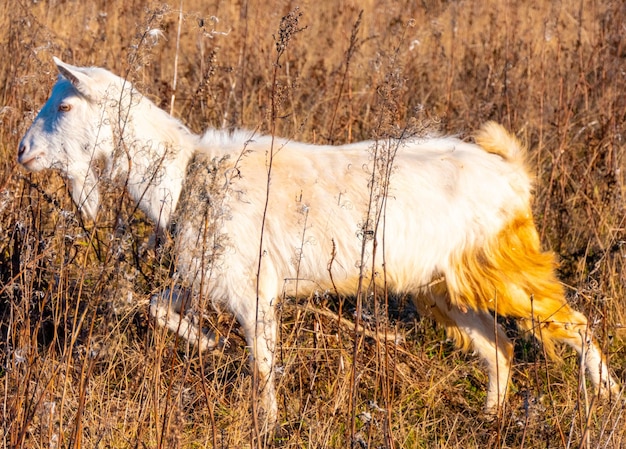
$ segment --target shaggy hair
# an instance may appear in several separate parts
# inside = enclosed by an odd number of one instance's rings
[[[407,138],[402,140],[368,141],[334,147],[312,145],[241,131],[209,130],[199,137],[137,92],[129,82],[101,68],[78,68],[55,59],[60,75],[51,96],[20,143],[18,160],[27,170],[57,169],[70,180],[73,200],[88,216],[96,217],[99,205],[98,185],[102,177],[122,181],[140,208],[161,228],[173,225],[178,278],[183,286],[229,308],[241,324],[258,370],[260,399],[268,427],[275,423],[277,412],[273,368],[277,334],[274,307],[282,296],[327,291],[353,295],[362,276],[367,283],[385,282],[392,291],[412,294],[420,310],[430,312],[462,349],[473,348],[486,367],[489,378],[486,411],[495,412],[503,405],[509,381],[513,346],[493,316],[511,317],[542,340],[550,355],[556,342],[566,343],[579,353],[593,384],[603,393],[619,391],[590,332],[586,318],[568,306],[561,286],[554,274],[555,256],[542,250],[531,212],[532,177],[524,147],[500,125],[488,122],[475,134],[475,145],[452,137]],[[205,348],[214,344],[186,316],[178,289],[155,298],[149,309],[158,322]],[[105,160],[105,169],[98,174],[92,161]]]

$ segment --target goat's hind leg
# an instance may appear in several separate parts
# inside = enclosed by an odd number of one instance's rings
[[[480,261],[481,271],[473,278],[481,280],[486,278],[494,281],[493,290],[499,293],[496,312],[519,319],[519,325],[541,339],[548,354],[554,356],[554,344],[558,342],[567,344],[576,350],[589,375],[591,381],[601,394],[618,393],[620,387],[610,375],[606,361],[591,334],[587,319],[584,315],[572,309],[566,301],[563,289],[554,272],[555,260],[553,253],[541,251],[539,237],[530,215],[522,213],[502,231],[490,249],[484,252]],[[484,285],[481,281],[475,281],[474,286]],[[485,306],[490,307],[491,302]]]
[[[484,409],[487,414],[496,415],[502,411],[510,380],[510,376],[513,353],[513,345],[501,327],[490,313],[471,309],[462,310],[454,305],[450,305],[445,295],[433,297],[434,303],[431,307],[431,312],[436,320],[445,326],[448,337],[453,339],[457,346],[464,350],[473,349],[485,367],[488,377],[487,397],[485,403]]]
[[[539,294],[535,294],[531,298],[528,294],[523,296],[526,306],[530,309],[526,318],[523,322],[526,327],[542,340],[550,355],[554,353],[553,346],[555,342],[565,343],[577,352],[591,382],[601,396],[617,395],[620,389],[619,384],[611,377],[606,360],[593,336],[587,319],[583,314],[572,309],[564,298],[557,298]]]

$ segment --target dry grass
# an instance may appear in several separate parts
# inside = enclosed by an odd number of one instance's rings
[[[112,189],[108,197],[113,212],[95,225],[77,215],[62,180],[53,174],[30,175],[16,167],[16,146],[55,81],[52,54],[79,65],[101,65],[129,78],[162,107],[170,109],[198,133],[207,126],[246,127],[310,142],[345,142],[389,134],[405,127],[436,123],[443,132],[466,133],[490,118],[503,123],[529,144],[537,169],[536,217],[545,246],[555,249],[562,259],[561,277],[575,306],[587,314],[617,376],[624,382],[626,361],[624,164],[626,113],[626,7],[621,0],[574,0],[526,2],[478,1],[300,1],[299,28],[278,57],[276,45],[281,18],[296,7],[292,2],[186,0],[181,20],[178,3],[148,5],[138,0],[84,2],[8,0],[0,5],[0,40],[4,54],[0,67],[0,375],[2,390],[0,444],[6,448],[187,447],[235,448],[252,445],[249,395],[251,380],[244,343],[231,316],[212,314],[207,317],[229,342],[225,349],[201,356],[147,321],[147,298],[168,283],[167,268],[149,246],[151,225]],[[548,362],[534,343],[518,339],[512,393],[503,419],[488,423],[480,413],[486,379],[474,358],[454,350],[430,321],[419,319],[402,298],[389,298],[391,320],[378,302],[362,304],[376,326],[389,328],[407,337],[400,346],[369,338],[354,339],[354,329],[325,312],[334,299],[324,297],[298,303],[288,298],[281,307],[279,392],[281,431],[265,445],[279,447],[354,447],[451,448],[489,447],[618,448],[626,447],[626,421],[622,404],[598,404],[580,379],[576,358],[565,350],[563,365]],[[346,298],[345,317],[356,307]]]

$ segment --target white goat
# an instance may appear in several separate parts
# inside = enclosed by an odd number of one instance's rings
[[[565,343],[577,350],[594,386],[604,393],[620,391],[592,337],[586,317],[570,308],[554,272],[554,254],[542,252],[530,209],[532,181],[524,147],[500,126],[489,122],[475,135],[476,145],[450,137],[415,138],[391,142],[395,154],[381,170],[371,152],[381,144],[369,141],[335,147],[311,145],[238,131],[209,130],[200,138],[136,91],[129,82],[101,68],[78,68],[55,59],[60,75],[50,97],[19,145],[18,160],[28,170],[58,169],[70,182],[74,202],[88,215],[95,218],[99,205],[98,182],[104,177],[122,182],[142,210],[161,228],[175,224],[177,267],[181,283],[228,307],[244,330],[259,376],[260,402],[269,427],[277,418],[273,367],[277,333],[274,307],[282,296],[327,291],[354,295],[361,275],[367,283],[385,283],[393,291],[411,293],[420,309],[429,311],[461,348],[473,348],[487,367],[489,381],[486,408],[491,413],[503,405],[509,381],[513,346],[493,316],[516,317],[521,328],[540,338],[551,355],[555,341]],[[206,336],[157,300],[150,309],[159,322],[204,347],[211,345]],[[95,171],[93,161],[104,160],[104,170]],[[373,202],[378,213],[366,212]]]

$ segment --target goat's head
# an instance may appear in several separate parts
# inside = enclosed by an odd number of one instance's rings
[[[109,163],[115,147],[114,132],[114,124],[109,110],[117,105],[117,117],[120,116],[122,93],[132,89],[122,79],[103,69],[76,67],[53,58],[59,71],[59,79],[53,88],[49,98],[20,142],[18,153],[18,162],[28,170],[35,172],[47,169],[56,169],[70,181],[73,199],[80,209],[89,216],[95,217],[99,201],[97,185],[96,162],[103,159]]]

